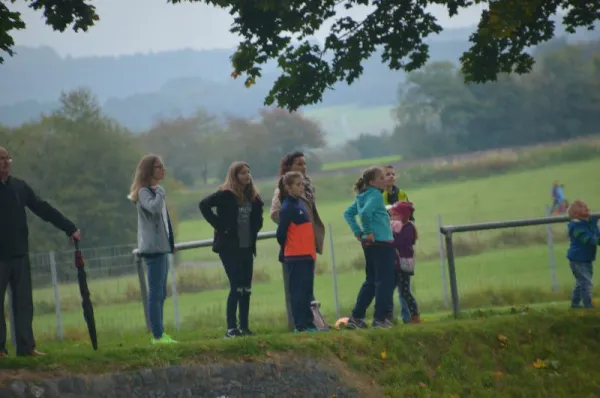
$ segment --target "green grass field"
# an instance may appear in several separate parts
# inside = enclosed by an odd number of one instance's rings
[[[174,301],[170,297],[165,304],[165,328],[182,344],[166,347],[151,346],[145,327],[136,276],[90,281],[101,351],[90,349],[76,284],[61,285],[60,292],[65,341],[56,341],[56,317],[51,311],[35,316],[34,326],[41,348],[51,355],[33,360],[13,358],[0,362],[0,379],[8,380],[25,375],[31,379],[72,372],[82,374],[186,364],[309,358],[334,366],[365,397],[377,390],[377,396],[400,397],[497,397],[600,396],[598,360],[600,319],[599,311],[569,311],[567,299],[573,282],[565,257],[564,226],[554,226],[557,290],[553,293],[544,226],[498,233],[491,231],[456,236],[458,286],[462,311],[460,319],[454,321],[444,300],[444,284],[441,274],[437,233],[437,214],[446,225],[542,216],[549,199],[549,186],[555,178],[565,183],[568,199],[584,198],[594,210],[600,208],[600,182],[580,178],[600,166],[598,159],[480,179],[425,186],[408,192],[417,209],[418,245],[418,266],[413,288],[423,314],[424,323],[390,330],[347,331],[294,335],[286,333],[284,295],[275,242],[259,241],[251,308],[251,326],[258,336],[232,340],[223,340],[226,289],[214,289],[215,285],[227,283],[217,258],[208,248],[181,252],[177,269],[178,299],[181,330],[174,330]],[[348,315],[363,279],[361,250],[340,215],[352,198],[341,191],[339,201],[319,201],[319,210],[326,223],[332,224],[341,315]],[[332,322],[336,317],[328,248],[320,259],[314,290],[326,317]],[[212,232],[204,220],[189,220],[178,225],[178,241],[210,238]],[[35,303],[53,303],[53,290],[41,289],[34,291]],[[275,229],[265,209],[265,231]],[[198,292],[209,285],[213,289]]]
[[[576,311],[523,307],[509,310],[474,312],[459,320],[439,319],[438,321],[386,330],[348,331],[293,335],[273,329],[255,337],[226,340],[190,330],[177,334],[181,344],[174,346],[153,347],[140,335],[129,335],[103,342],[100,351],[94,353],[88,345],[77,342],[45,344],[48,357],[32,359],[13,358],[0,361],[0,385],[16,378],[34,381],[55,375],[63,376],[72,372],[82,375],[102,374],[111,371],[127,371],[178,365],[248,362],[295,360],[301,367],[304,359],[324,363],[339,373],[345,384],[359,390],[359,396],[416,397],[566,397],[575,396],[592,397],[600,395],[600,369],[597,356],[600,345],[597,333],[600,328],[600,313],[596,311]]]
[[[374,165],[383,165],[398,162],[402,160],[402,157],[399,155],[392,155],[390,156],[385,156],[376,158],[362,159],[358,159],[354,160],[337,162],[327,163],[322,166],[322,170],[325,171],[343,170],[345,169],[361,167],[368,167]]]
[[[417,209],[416,215],[420,238],[418,244],[419,265],[414,284],[416,294],[424,311],[443,311],[443,287],[438,250],[437,214],[441,215],[445,224],[454,224],[542,216],[548,199],[550,183],[555,179],[565,182],[568,199],[585,198],[593,208],[600,208],[600,181],[580,179],[583,170],[592,170],[600,166],[600,159],[482,179],[435,185],[408,192]],[[548,260],[548,249],[543,243],[544,227],[533,227],[529,230],[537,233],[543,240],[533,240],[528,246],[497,245],[501,235],[497,232],[485,232],[457,237],[457,246],[489,248],[486,252],[457,258],[458,282],[463,304],[468,307],[565,299],[572,280],[564,256],[565,248],[563,227],[555,226],[557,270],[560,292],[554,296],[550,292],[552,280]],[[220,334],[224,317],[225,289],[197,292],[200,288],[216,284],[226,285],[226,278],[216,256],[209,248],[180,252],[180,265],[177,270],[179,291],[197,290],[179,295],[180,316],[184,328],[200,326]],[[343,200],[319,203],[320,212],[326,223],[332,224],[340,301],[344,313],[350,309],[363,278],[361,250],[342,219],[341,213],[352,197]],[[130,301],[126,304],[97,304],[97,321],[101,330],[120,332],[143,329],[142,302],[130,300],[139,294],[137,276],[106,280],[91,280],[90,285],[93,295],[100,303],[107,297],[115,301]],[[252,316],[257,324],[284,324],[284,304],[280,265],[277,261],[277,248],[274,241],[260,241],[255,268],[255,284],[252,300]],[[80,311],[77,286],[62,285],[60,290],[63,322],[68,335],[76,335],[85,329]],[[319,259],[320,275],[316,277],[315,290],[329,319],[335,318],[332,282],[329,264],[329,247]],[[178,231],[178,241],[205,239],[211,237],[211,231],[204,220],[181,222]],[[56,323],[54,313],[36,316],[35,328],[43,339],[55,335]],[[53,302],[53,293],[50,288],[35,291],[35,302]],[[166,322],[173,325],[173,302],[169,299],[166,305]],[[275,229],[266,212],[265,231]],[[513,293],[521,289],[524,293]]]

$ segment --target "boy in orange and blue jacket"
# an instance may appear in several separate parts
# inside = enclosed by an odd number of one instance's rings
[[[281,178],[280,185],[280,194],[283,198],[280,213],[280,221],[276,233],[278,242],[281,247],[280,258],[287,266],[289,278],[289,287],[292,311],[296,332],[316,332],[311,309],[311,301],[313,297],[315,265],[316,256],[315,235],[308,210],[296,191],[302,189],[295,186],[297,182],[302,182],[301,176],[297,178],[296,173],[288,173]]]

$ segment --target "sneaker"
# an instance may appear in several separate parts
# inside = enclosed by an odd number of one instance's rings
[[[373,321],[372,326],[374,328],[390,328],[394,327],[393,323],[386,319],[382,321],[375,320]]]
[[[9,357],[8,356],[8,352],[5,350],[0,350],[0,359],[5,358]]]
[[[162,338],[171,343],[177,343],[179,342],[175,340],[165,333],[163,333]]]
[[[255,334],[248,328],[240,328],[239,331],[240,331],[242,336],[252,336]]]
[[[17,356],[26,357],[39,357],[46,356],[46,354],[42,352],[35,349],[30,352],[31,353],[23,354],[17,354]]]
[[[225,338],[231,338],[240,337],[243,335],[241,331],[239,329],[235,328],[233,329],[228,329],[225,335]]]
[[[420,317],[421,316],[417,314],[417,315],[412,315],[410,323],[415,324],[423,323],[422,322]]]
[[[363,329],[368,328],[368,326],[364,319],[355,318],[351,316],[348,319],[346,326],[347,329]]]
[[[152,344],[174,344],[178,342],[174,340],[171,337],[166,334],[162,333],[164,334],[159,338],[153,338],[152,340]]]
[[[307,328],[302,330],[296,329],[295,329],[293,333],[305,333],[303,332],[309,333],[313,333],[318,332],[316,328]]]

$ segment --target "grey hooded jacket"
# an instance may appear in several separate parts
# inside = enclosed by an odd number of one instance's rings
[[[138,232],[137,236],[138,242],[138,250],[141,255],[172,253],[172,240],[170,237],[170,224],[167,212],[166,203],[165,192],[163,188],[158,186],[153,193],[149,187],[141,188],[138,193],[138,201],[136,202],[138,217]]]

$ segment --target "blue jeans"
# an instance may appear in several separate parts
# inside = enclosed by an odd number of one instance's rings
[[[576,308],[581,307],[581,303],[582,301],[585,308],[593,308],[592,299],[592,287],[593,267],[591,262],[582,262],[570,261],[570,266],[576,281],[572,296],[571,307]]]
[[[163,318],[164,312],[164,303],[167,296],[168,259],[168,254],[156,254],[152,255],[144,256],[144,261],[147,266],[148,288],[149,292],[148,297],[148,305],[151,330],[154,338],[158,338],[162,337],[164,330]]]
[[[391,246],[377,244],[364,247],[364,252],[366,264],[365,267],[366,278],[359,292],[355,306],[352,312],[353,317],[359,319],[364,319],[368,308],[375,298],[375,304],[374,319],[377,321],[383,321],[387,319],[391,319],[393,311],[393,295],[395,288],[395,282],[396,278],[394,265],[395,257],[395,249]]]
[[[286,261],[289,278],[289,288],[293,319],[296,330],[301,331],[311,328],[315,328],[311,306],[311,302],[314,295],[314,284],[315,260],[298,260],[296,261]]]

